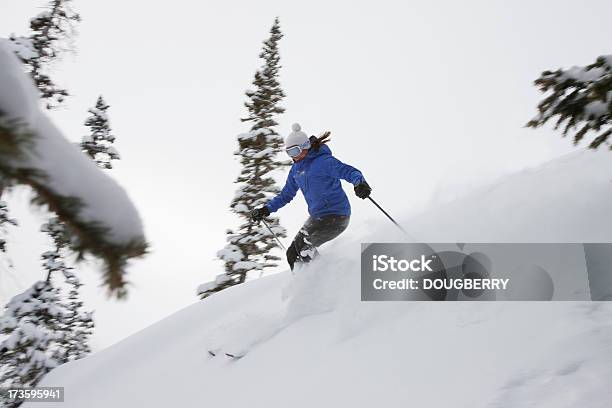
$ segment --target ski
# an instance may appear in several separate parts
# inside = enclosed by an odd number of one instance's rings
[[[245,353],[241,354],[237,353],[223,352],[220,350],[209,350],[211,349],[207,350],[208,355],[212,357],[216,357],[222,353],[224,355],[229,358],[235,359],[239,359],[245,356],[247,354]]]

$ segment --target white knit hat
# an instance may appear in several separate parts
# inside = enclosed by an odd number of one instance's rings
[[[285,146],[286,148],[297,145],[301,145],[307,141],[309,141],[309,138],[307,134],[301,131],[301,126],[297,123],[293,123],[292,128],[293,132],[288,135],[285,140]]]

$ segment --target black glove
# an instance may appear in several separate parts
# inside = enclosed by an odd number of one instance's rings
[[[271,213],[268,207],[266,206],[262,206],[251,211],[251,217],[253,221],[260,221],[264,218],[270,215]]]
[[[359,198],[364,199],[368,198],[372,190],[370,186],[364,181],[362,181],[354,187],[355,193]]]

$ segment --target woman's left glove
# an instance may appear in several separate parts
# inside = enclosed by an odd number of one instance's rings
[[[364,199],[368,198],[372,190],[372,189],[368,184],[367,182],[363,181],[362,181],[354,187],[355,194],[359,197],[359,198]]]

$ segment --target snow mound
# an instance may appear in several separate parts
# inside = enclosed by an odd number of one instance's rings
[[[200,407],[204,405],[228,407],[374,407],[522,407],[555,408],[574,407],[605,408],[612,404],[612,389],[608,386],[612,373],[612,304],[591,302],[360,302],[360,242],[402,241],[393,228],[382,227],[362,235],[348,235],[322,248],[322,257],[302,270],[275,275],[225,290],[178,312],[115,345],[82,360],[66,364],[49,373],[41,385],[66,387],[64,407],[169,407]],[[612,203],[612,155],[584,151],[561,158],[547,165],[504,178],[499,183],[403,223],[414,235],[458,243],[460,238],[482,241],[611,240],[612,219],[602,216]],[[239,360],[225,358],[224,352],[239,353],[248,352]],[[216,351],[218,357],[210,357],[208,350]]]

